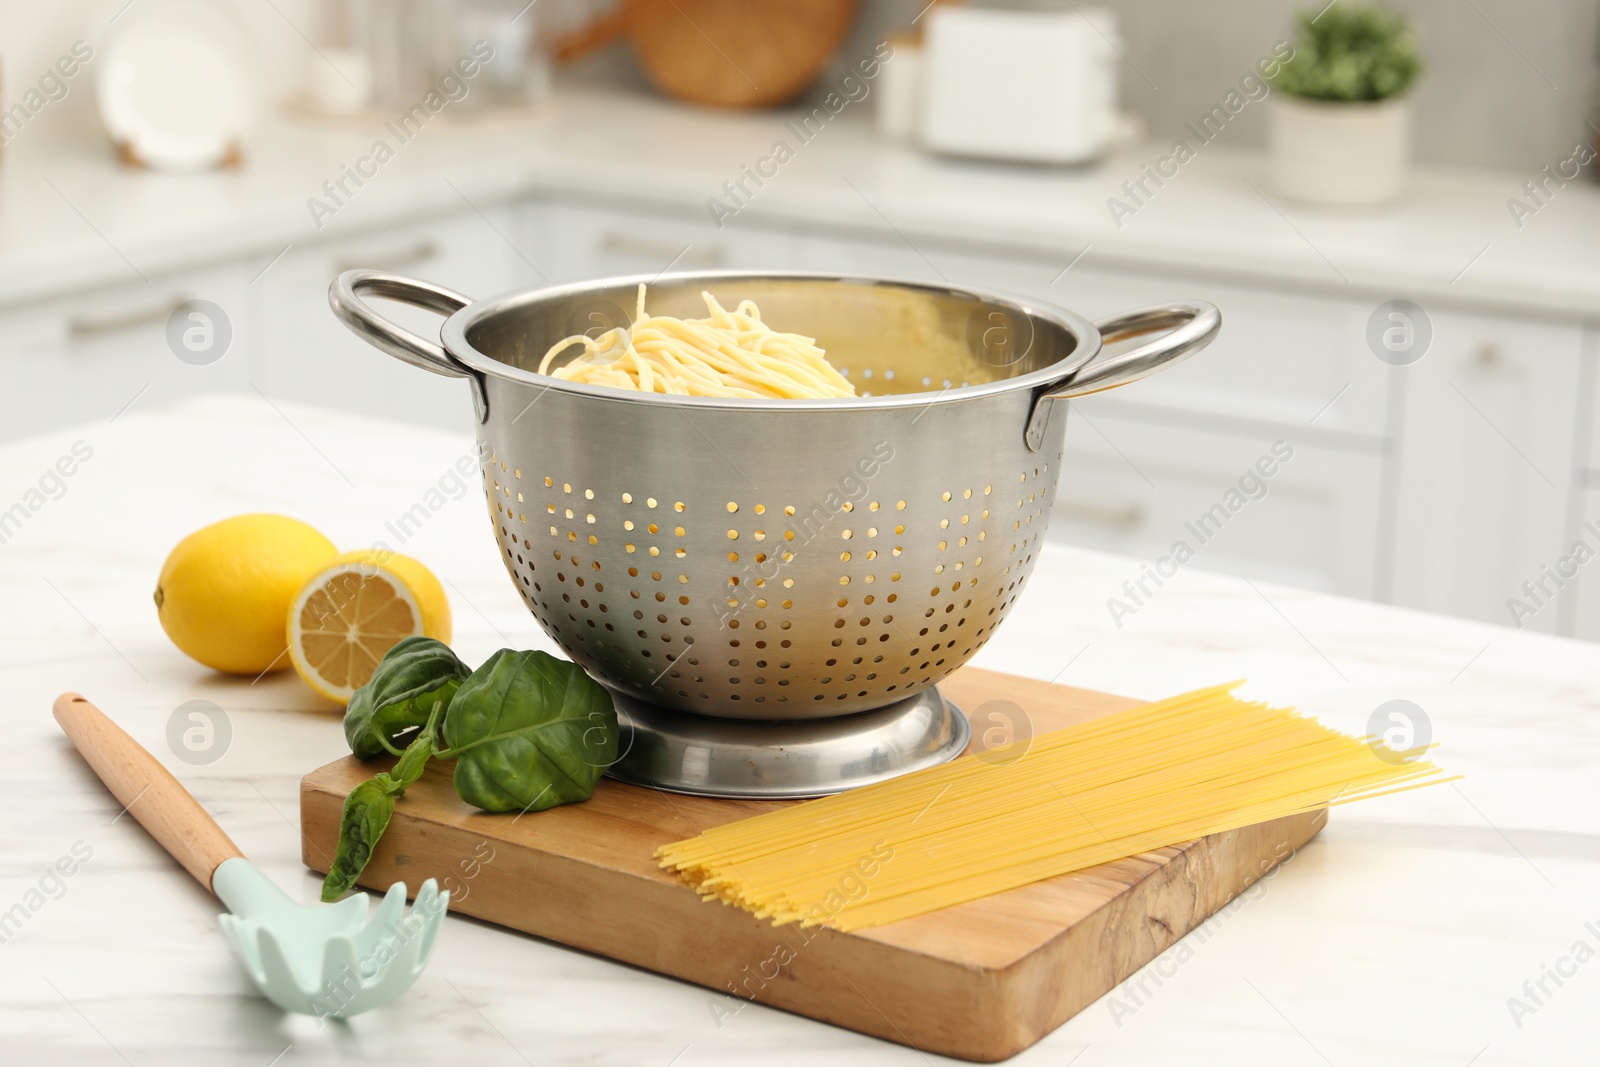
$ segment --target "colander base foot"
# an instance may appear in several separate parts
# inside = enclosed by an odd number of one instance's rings
[[[606,773],[621,781],[676,793],[729,798],[787,799],[823,796],[885,780],[952,759],[965,749],[971,730],[965,715],[934,688],[882,708],[841,717],[795,721],[731,720],[699,716],[654,705],[613,691],[621,732],[619,760]]]

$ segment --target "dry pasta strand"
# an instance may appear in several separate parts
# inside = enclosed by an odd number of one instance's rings
[[[539,364],[539,373],[577,383],[675,395],[793,399],[824,399],[856,396],[853,385],[830,365],[813,338],[775,331],[762,321],[758,307],[750,300],[741,301],[732,312],[722,307],[709,292],[701,292],[709,313],[705,320],[648,315],[645,309],[646,285],[639,285],[635,321],[628,327],[617,327],[593,338],[583,334],[570,336],[550,347]],[[582,350],[561,366],[552,366],[575,346]]]
[[[1418,750],[1393,754],[1376,739],[1348,737],[1294,711],[1235,698],[1236,681],[1107,715],[1082,724],[868,787],[730,823],[658,849],[659,861],[702,894],[774,921],[851,930],[894,922],[1078,870],[1252,824],[1450,780]]]

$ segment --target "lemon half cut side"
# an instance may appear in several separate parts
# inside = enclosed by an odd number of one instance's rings
[[[451,615],[447,597],[436,577],[415,560],[383,550],[363,550],[343,555],[311,578],[292,602],[288,618],[289,655],[298,674],[319,694],[342,705],[347,703],[355,690],[368,682],[385,653],[403,638],[422,634],[448,643],[451,637]]]

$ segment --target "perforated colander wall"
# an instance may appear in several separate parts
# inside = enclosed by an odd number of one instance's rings
[[[532,613],[569,656],[603,679],[654,703],[706,714],[779,719],[832,715],[878,707],[921,691],[951,673],[986,643],[1009,612],[1033,568],[1054,495],[1059,453],[1029,454],[1027,467],[940,482],[925,471],[907,479],[911,458],[897,458],[895,474],[832,506],[773,493],[725,491],[708,500],[702,486],[676,494],[645,484],[580,478],[574,471],[531,465],[492,442],[483,475],[505,564]]]

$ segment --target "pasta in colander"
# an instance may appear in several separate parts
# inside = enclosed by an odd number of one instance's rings
[[[538,372],[571,382],[666,394],[711,397],[814,399],[854,397],[856,389],[829,363],[813,338],[773,330],[763,322],[753,301],[741,301],[732,312],[722,307],[709,292],[702,292],[709,314],[704,320],[648,315],[645,310],[645,285],[639,285],[636,320],[629,326],[614,328],[594,338],[579,333],[559,341],[544,354]],[[568,362],[552,369],[558,358],[577,345],[583,351]]]

